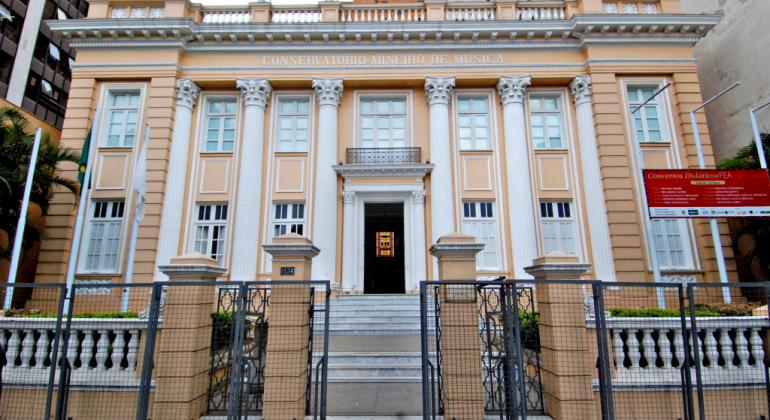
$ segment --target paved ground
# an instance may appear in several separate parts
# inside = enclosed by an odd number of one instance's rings
[[[330,416],[417,416],[422,414],[422,388],[420,383],[333,383],[328,385],[328,394],[327,411]]]

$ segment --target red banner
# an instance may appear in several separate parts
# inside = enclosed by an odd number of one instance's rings
[[[644,182],[650,216],[652,218],[746,217],[763,216],[770,216],[770,180],[767,170],[644,170]]]

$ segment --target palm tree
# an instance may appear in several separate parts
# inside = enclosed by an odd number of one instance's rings
[[[0,247],[0,259],[8,259],[13,248],[17,225],[34,141],[35,129],[16,108],[0,108],[0,230],[5,231],[8,237],[8,247]],[[77,197],[79,190],[79,182],[62,176],[59,167],[64,162],[80,163],[80,152],[75,149],[63,147],[57,142],[51,142],[48,133],[43,133],[41,140],[30,197],[30,209],[27,215],[28,220],[23,237],[22,249],[28,249],[36,242],[45,237],[40,220],[47,214],[55,192],[61,188],[71,191]]]
[[[736,256],[742,256],[749,271],[756,281],[765,281],[770,279],[770,217],[765,217],[729,218],[735,240],[733,242]],[[753,141],[748,145],[739,149],[734,156],[719,162],[718,167],[722,169],[760,169],[759,157],[756,145]],[[770,161],[770,133],[761,133],[761,140],[766,161]]]

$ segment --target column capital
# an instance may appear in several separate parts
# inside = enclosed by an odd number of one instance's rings
[[[189,78],[178,79],[176,88],[177,94],[177,106],[182,106],[191,109],[193,108],[200,93],[200,87]]]
[[[336,109],[339,105],[344,88],[342,78],[327,79],[321,78],[312,78],[312,83],[319,106],[328,105],[334,106]]]
[[[353,204],[355,201],[355,191],[342,191],[342,195],[344,204]]]
[[[236,81],[236,85],[241,91],[241,96],[244,102],[245,106],[258,106],[264,108],[267,106],[267,102],[271,94],[273,89],[267,78],[249,79],[242,79],[238,78]]]
[[[531,85],[531,75],[525,76],[501,76],[497,85],[498,90],[503,106],[513,103],[523,104],[525,91],[527,86]]]
[[[455,85],[456,78],[454,76],[450,77],[437,77],[425,76],[425,90],[429,106],[436,104],[441,104],[448,105],[451,99],[452,92]]]
[[[576,106],[591,102],[590,92],[591,88],[591,83],[590,76],[584,75],[576,75],[573,81],[569,85],[571,89],[574,99]]]
[[[414,203],[419,203],[421,204],[425,202],[426,195],[426,191],[424,190],[419,190],[415,191],[412,191],[412,195]]]

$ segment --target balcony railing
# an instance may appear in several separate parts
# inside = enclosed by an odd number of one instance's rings
[[[365,164],[417,164],[422,163],[420,147],[407,147],[405,148],[348,148],[346,156],[346,164],[360,165]]]

